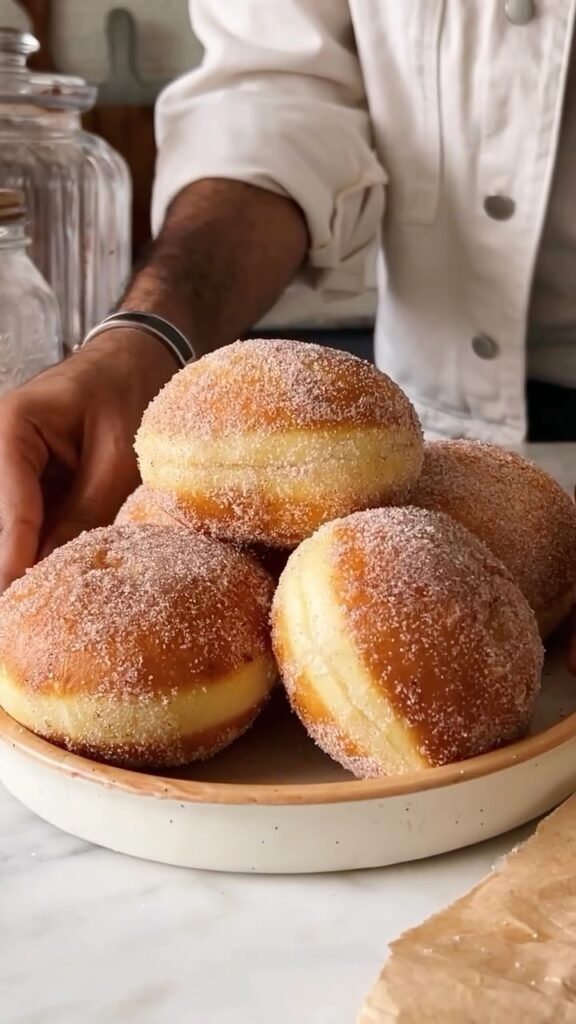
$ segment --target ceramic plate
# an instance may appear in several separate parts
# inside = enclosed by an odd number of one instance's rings
[[[308,738],[279,695],[247,736],[213,760],[162,776],[116,769],[70,754],[34,736],[0,711],[0,779],[17,798],[48,822],[83,839],[131,855],[175,865],[227,871],[273,873],[319,872],[375,867],[426,857],[476,843],[514,828],[552,809],[576,789],[576,679],[566,674],[557,662],[549,661],[531,736],[510,747],[461,763],[399,777],[358,782],[322,754]]]

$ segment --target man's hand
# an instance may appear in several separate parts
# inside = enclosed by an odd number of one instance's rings
[[[92,341],[83,351],[0,399],[0,591],[4,589],[38,559],[86,529],[110,523],[124,500],[139,482],[132,440],[148,403],[178,367],[160,343],[133,330],[115,330]]]
[[[111,522],[126,496],[139,482],[132,442],[146,406],[178,367],[161,343],[140,331],[114,329],[93,339],[83,351],[0,400],[0,592],[38,559],[84,530]],[[187,186],[172,202],[163,229],[127,289],[120,308],[158,313],[174,323],[193,341],[195,352],[200,356],[241,336],[277,299],[303,262],[308,244],[307,228],[301,210],[288,198],[236,181],[206,179]]]

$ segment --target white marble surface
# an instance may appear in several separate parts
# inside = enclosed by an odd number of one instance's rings
[[[93,847],[56,831],[23,808],[0,787],[0,1024],[353,1024],[370,984],[385,959],[388,941],[467,890],[528,830],[435,860],[377,871],[317,877],[245,877],[192,872],[133,860]],[[570,489],[576,477],[576,444],[529,451]]]

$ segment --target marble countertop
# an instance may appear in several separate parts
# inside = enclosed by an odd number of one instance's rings
[[[248,877],[195,872],[138,861],[97,848],[59,832],[34,816],[0,788],[0,1019],[3,1024],[354,1024],[365,995],[385,959],[388,942],[473,886],[530,828],[464,851],[418,863],[368,872],[306,877]],[[531,447],[526,450],[571,490],[576,478],[576,445]]]

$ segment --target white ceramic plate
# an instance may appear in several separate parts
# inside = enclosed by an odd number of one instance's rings
[[[0,778],[14,795],[45,820],[78,837],[126,854],[176,865],[239,872],[284,873],[331,871],[381,866],[430,856],[465,846],[502,833],[547,812],[576,790],[576,680],[550,661],[531,736],[510,747],[465,762],[397,778],[356,781],[313,746],[279,696],[246,737],[211,761],[163,776],[119,770],[68,753],[32,735],[0,711]]]

